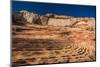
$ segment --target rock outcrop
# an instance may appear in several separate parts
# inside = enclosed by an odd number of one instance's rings
[[[75,23],[71,26],[74,27],[85,29],[90,30],[95,30],[95,21],[96,23],[95,18],[77,18],[76,23]]]
[[[51,14],[41,15],[26,11],[22,11],[14,13],[12,19],[14,24],[12,26],[13,29],[12,30],[13,34],[12,32],[12,61],[14,65],[18,65],[35,64],[43,64],[60,63],[64,63],[77,62],[94,61],[96,60],[96,38],[95,33],[96,35],[95,28],[95,18],[89,18],[81,17],[83,18],[78,18],[67,16]]]
[[[47,23],[48,17],[42,16],[31,12],[25,11],[20,11],[12,14],[14,15],[12,16],[14,24],[33,24],[46,25]]]
[[[50,19],[46,16],[40,16],[40,24],[43,25],[48,25],[48,19]]]
[[[72,22],[71,23],[70,19],[59,19],[53,18],[49,18],[48,23],[48,25],[55,26],[64,26],[62,27],[67,26],[71,26]]]
[[[75,27],[84,29],[95,30],[95,18],[85,18],[87,17],[83,18],[76,18],[71,16],[67,16],[61,15],[51,14],[41,15],[27,11],[18,11],[20,12],[16,12],[12,14],[12,18],[13,24],[19,24],[23,25],[26,24],[24,25],[29,24],[34,24],[43,25],[58,26],[62,26],[62,27],[66,26],[71,27]]]
[[[65,24],[71,24],[67,22],[68,23],[66,23],[67,19],[71,19],[72,17],[71,16],[67,16],[59,15],[51,14],[41,15],[27,11],[21,11],[13,13],[13,17],[12,15],[13,20],[13,24],[34,24],[45,25],[49,25],[60,26],[67,26]],[[54,22],[52,21],[57,21],[58,23]],[[61,23],[59,23],[59,22],[60,22]],[[57,24],[59,25],[56,25]],[[62,24],[63,25],[61,25],[61,24]]]

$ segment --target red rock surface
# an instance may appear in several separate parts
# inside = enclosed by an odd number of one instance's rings
[[[60,26],[38,25],[36,24],[35,26],[34,24],[32,25],[26,24],[28,25],[21,25],[21,26],[17,24],[12,26],[13,31],[12,32],[12,61],[14,65],[18,65],[35,64],[43,64],[60,63],[78,62],[93,61],[97,60],[96,59],[96,46],[95,27],[95,19],[93,18],[74,18],[70,21],[73,23],[69,25],[71,26]]]

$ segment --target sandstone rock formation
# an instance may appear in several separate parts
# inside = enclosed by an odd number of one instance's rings
[[[16,24],[35,24],[46,25],[47,23],[48,17],[42,16],[39,15],[31,12],[25,11],[18,11],[20,12],[13,13],[12,19],[13,17],[13,22]]]
[[[94,61],[96,60],[95,49],[96,49],[95,44],[95,31],[91,31],[79,28],[65,27],[60,27],[48,26],[42,27],[34,25],[32,26],[22,26],[18,28],[22,31],[18,31],[18,29],[13,36],[13,40],[12,38],[13,42],[12,44],[13,50],[13,64],[18,65],[35,64],[45,64],[58,63],[62,63],[79,62]]]
[[[40,25],[48,25],[48,20],[49,18],[45,16],[40,16]]]
[[[87,17],[83,18],[76,18],[71,16],[67,16],[61,15],[51,14],[41,15],[26,11],[18,11],[20,12],[16,12],[12,14],[12,19],[13,17],[12,21],[13,19],[13,24],[24,24],[22,25],[27,24],[34,24],[43,25],[58,26],[62,26],[65,27],[63,26],[77,27],[85,29],[95,30],[95,18],[85,18]]]
[[[95,25],[96,23],[95,18],[79,17],[80,18],[74,17],[66,16],[51,14],[42,15],[31,13],[33,12],[21,11],[19,12],[14,13],[12,18],[14,24],[12,26],[13,30],[12,28],[12,59],[13,65],[19,65],[36,64],[44,64],[59,63],[63,63],[78,62],[95,61],[96,59],[96,38],[95,33],[96,35],[95,29],[96,29]]]
[[[67,26],[71,26],[72,23],[71,23],[70,19],[59,19],[53,18],[49,18],[48,23],[48,25],[55,26],[64,26],[62,27]]]
[[[62,19],[66,19],[73,18],[75,17],[69,16],[60,15],[52,14],[46,14],[47,17],[51,18]]]
[[[95,18],[77,18],[76,23],[73,24],[73,28],[74,27],[85,29],[91,30],[95,30],[95,21],[96,23]]]

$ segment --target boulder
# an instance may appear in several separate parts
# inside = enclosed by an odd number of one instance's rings
[[[17,12],[15,13],[13,13],[12,16],[12,23],[13,21],[12,25],[13,24],[21,25],[26,24],[27,21],[26,20],[22,15],[21,13]]]
[[[19,23],[24,24],[28,24],[26,23],[32,24],[37,23],[35,22],[39,19],[39,15],[31,12],[25,11],[18,11],[20,12],[13,13],[13,22],[18,23],[16,24],[21,24]]]
[[[13,13],[12,18],[13,24],[36,24],[43,25],[47,25],[48,19],[48,17],[43,15],[36,14],[31,12],[25,11],[21,11]]]
[[[20,13],[22,13],[24,18],[26,19],[28,23],[33,24],[37,22],[39,18],[39,15],[31,12],[25,11],[20,11]]]

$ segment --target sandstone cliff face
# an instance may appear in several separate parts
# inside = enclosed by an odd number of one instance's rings
[[[48,25],[55,26],[64,26],[62,27],[67,26],[71,26],[72,23],[71,23],[70,19],[59,19],[53,18],[49,18],[48,23]]]
[[[13,13],[12,19],[13,17],[13,22],[16,24],[33,24],[46,25],[47,23],[48,17],[42,16],[31,12],[25,11],[21,11],[19,12]]]
[[[40,21],[41,25],[48,25],[48,20],[49,18],[45,16],[40,16]]]
[[[21,11],[14,13],[13,16],[15,23],[19,23],[20,25],[20,23],[27,24],[27,23],[32,24],[36,22],[39,18],[39,16],[40,15],[36,14],[26,11]]]
[[[75,27],[86,29],[95,30],[95,19],[93,18],[75,18],[71,16],[67,16],[59,15],[51,14],[41,15],[26,11],[20,11],[12,14],[14,15],[12,16],[13,20],[13,24],[34,24],[43,25],[58,26],[64,26],[62,27],[66,26]]]
[[[75,21],[77,22],[73,24],[73,28],[74,27],[85,29],[91,30],[95,30],[95,22],[96,22],[94,18],[80,18]]]
[[[32,24],[38,20],[39,19],[39,15],[37,14],[32,13],[27,11],[20,11],[20,15],[21,13],[24,19],[25,17],[26,21],[27,22],[29,23]]]
[[[24,11],[20,11],[22,12],[15,13],[12,18],[13,22],[13,23],[17,23],[12,25],[13,30],[12,33],[13,33],[12,38],[12,47],[13,53],[12,51],[13,56],[12,60],[13,64],[17,65],[34,64],[43,64],[60,63],[79,62],[91,61],[95,61],[96,59],[96,40],[95,33],[96,35],[95,28],[95,22],[96,24],[95,18],[85,18],[87,17],[77,18],[68,16],[64,16],[52,14],[41,15],[32,13],[30,12]],[[21,27],[20,25],[21,23]],[[24,25],[25,24],[27,25]]]

